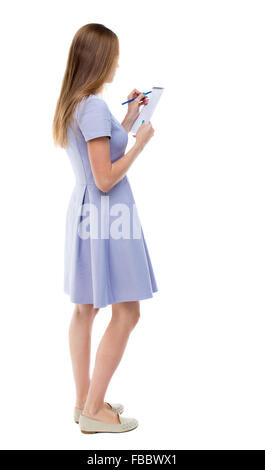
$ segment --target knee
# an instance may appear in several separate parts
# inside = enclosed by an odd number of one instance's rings
[[[93,304],[76,304],[75,311],[77,315],[86,318],[94,318],[97,313],[98,313],[99,309],[94,307]]]
[[[138,301],[136,302],[124,302],[117,304],[113,304],[112,315],[113,320],[126,325],[124,326],[128,326],[131,329],[135,328],[135,327],[138,322],[140,318],[140,306]]]
[[[134,316],[132,319],[132,329],[135,328],[140,318],[140,313],[139,313],[135,315]]]
[[[137,324],[140,318],[140,308],[139,306],[133,310],[131,317],[132,327],[134,328]]]

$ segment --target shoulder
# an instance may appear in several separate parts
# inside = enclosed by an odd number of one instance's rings
[[[83,98],[78,105],[77,116],[78,125],[86,141],[91,140],[97,137],[106,136],[111,137],[112,123],[111,114],[108,107],[107,103],[101,98],[95,95],[91,95]]]
[[[78,117],[81,118],[83,114],[92,113],[90,114],[96,113],[101,115],[107,118],[111,118],[111,113],[107,104],[106,101],[98,96],[94,95],[89,95],[88,97],[84,97],[79,104],[77,108]]]

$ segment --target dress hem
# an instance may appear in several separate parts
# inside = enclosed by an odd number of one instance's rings
[[[155,287],[149,294],[133,297],[135,298],[129,297],[116,299],[116,300],[112,302],[108,302],[100,305],[94,305],[93,301],[88,301],[84,302],[84,301],[81,302],[71,297],[71,296],[65,289],[64,292],[66,295],[70,296],[70,300],[72,303],[79,304],[91,304],[96,308],[104,308],[108,306],[108,305],[112,305],[117,303],[124,302],[136,301],[145,300],[151,298],[153,298],[153,294],[159,291]]]

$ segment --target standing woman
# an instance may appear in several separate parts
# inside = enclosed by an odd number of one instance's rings
[[[122,123],[114,117],[101,96],[106,83],[112,82],[119,59],[119,42],[115,33],[101,24],[92,23],[81,27],[74,36],[70,49],[66,68],[53,122],[53,136],[55,144],[65,148],[70,160],[76,180],[67,211],[64,256],[64,290],[69,296],[75,307],[69,330],[70,350],[76,389],[76,401],[74,411],[74,418],[83,433],[106,432],[124,432],[137,428],[137,419],[122,417],[123,405],[104,401],[108,385],[122,357],[131,332],[139,320],[140,312],[139,300],[150,298],[158,290],[149,255],[130,184],[126,174],[128,170],[154,133],[151,123],[143,123],[137,132],[135,143],[127,153],[128,134],[140,112],[140,107],[148,102],[147,97],[135,89],[128,95],[128,99],[137,98],[128,104],[128,111]],[[112,304],[112,318],[98,346],[93,374],[90,379],[90,353],[92,325],[98,310]]]

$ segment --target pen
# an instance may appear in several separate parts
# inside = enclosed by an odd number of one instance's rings
[[[122,105],[130,102],[136,99],[137,97],[134,98],[129,100],[122,103]],[[152,92],[153,91],[148,91],[150,92],[145,92],[142,94],[146,95]]]

